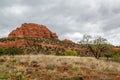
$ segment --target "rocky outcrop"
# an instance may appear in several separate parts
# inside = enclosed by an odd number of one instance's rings
[[[25,47],[28,43],[28,41],[24,40],[16,40],[18,41],[14,41],[4,42],[0,42],[0,47],[4,48],[15,47],[20,48],[21,47]]]
[[[116,48],[118,47],[113,47],[112,50],[116,52],[119,52],[120,51],[120,47]]]
[[[73,43],[73,41],[66,39],[64,39],[63,42],[72,43]]]
[[[8,38],[19,38],[32,37],[45,38],[51,38],[58,39],[58,35],[57,37],[56,33],[51,32],[46,26],[42,25],[40,25],[32,23],[25,23],[23,24],[22,24],[20,28],[16,28],[18,29],[12,31],[8,36]]]

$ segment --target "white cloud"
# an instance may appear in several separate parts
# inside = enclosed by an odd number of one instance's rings
[[[74,41],[80,40],[81,36],[84,34],[89,34],[93,36],[99,35],[104,37],[108,39],[111,43],[115,44],[119,44],[120,38],[119,39],[120,29],[120,0],[76,0],[1,0],[0,5],[0,20],[1,18],[0,27],[0,33],[1,31],[0,37],[3,37],[2,33],[3,34],[6,36],[11,30],[21,25],[22,23],[27,22],[31,22],[45,25],[51,30],[54,32],[56,32],[60,38],[61,39],[66,39],[64,38],[70,39]],[[4,26],[4,31],[3,29]]]
[[[11,15],[16,16],[20,16],[26,13],[27,11],[28,13],[29,8],[27,6],[19,5],[11,5],[13,6],[9,6],[2,9],[2,13],[6,16],[13,16]]]
[[[65,39],[66,38],[76,42],[79,41],[80,41],[81,37],[82,39],[82,34],[79,33],[79,32],[76,32],[72,33],[67,33],[61,36],[61,38]]]

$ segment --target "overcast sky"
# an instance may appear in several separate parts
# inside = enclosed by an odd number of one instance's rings
[[[76,41],[80,40],[83,34],[89,34],[93,36],[98,35],[99,35],[106,38],[113,44],[115,44],[120,45],[120,0],[0,0],[0,37],[6,37],[9,33],[10,32],[17,27],[18,27],[23,23],[34,23],[46,25],[50,30],[57,33],[60,39],[66,39],[64,38],[70,39],[74,41]]]

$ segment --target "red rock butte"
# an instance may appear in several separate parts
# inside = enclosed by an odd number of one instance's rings
[[[46,26],[42,25],[40,25],[32,23],[25,23],[23,24],[22,24],[20,28],[16,28],[18,29],[12,31],[8,36],[8,38],[20,38],[31,37],[35,38],[33,37],[37,38],[35,37],[40,38],[51,38],[58,39],[58,35],[57,37],[56,33],[51,32]]]

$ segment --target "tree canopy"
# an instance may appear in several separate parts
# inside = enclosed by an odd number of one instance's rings
[[[90,35],[83,35],[83,37],[80,41],[79,44],[83,45],[85,47],[91,52],[94,57],[98,59],[105,53],[106,53],[111,50],[111,46],[108,42],[107,39],[104,38],[100,36],[95,37],[95,38]]]

